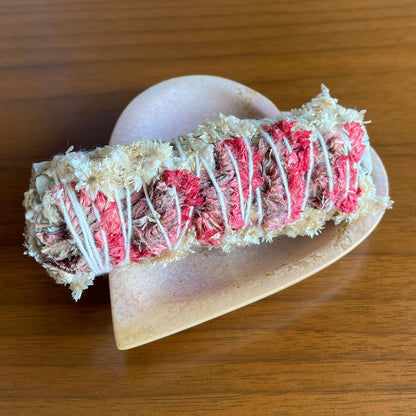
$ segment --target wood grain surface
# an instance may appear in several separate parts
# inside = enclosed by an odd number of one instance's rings
[[[0,415],[416,415],[416,196],[415,187],[416,135],[416,4],[413,0],[287,1],[192,1],[0,0],[0,118],[2,150],[0,154],[1,260],[0,295]],[[372,236],[337,263],[289,289],[195,328],[129,351],[118,351],[114,345],[107,278],[99,278],[77,304],[72,301],[68,289],[54,284],[39,265],[22,254],[24,215],[21,205],[33,162],[45,160],[73,145],[77,149],[106,144],[119,114],[133,97],[155,83],[175,76],[200,73],[228,77],[262,92],[284,110],[299,106],[317,93],[323,81],[346,107],[366,108],[371,140],[389,173],[394,209],[388,212]]]

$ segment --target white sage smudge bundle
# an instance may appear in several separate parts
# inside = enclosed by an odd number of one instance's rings
[[[83,290],[92,284],[95,276],[107,273],[114,268],[139,262],[150,267],[156,262],[165,264],[181,259],[199,247],[220,247],[225,250],[269,240],[279,235],[295,236],[304,235],[315,236],[331,218],[337,224],[343,221],[351,221],[376,209],[389,207],[390,199],[377,197],[371,174],[372,167],[369,151],[369,141],[364,124],[364,111],[342,108],[323,85],[321,94],[310,102],[273,120],[242,120],[232,116],[222,116],[171,142],[142,141],[124,145],[108,146],[87,152],[69,152],[54,157],[51,161],[34,164],[30,189],[25,193],[27,254],[34,257],[58,283],[68,284],[75,300],[79,299]]]

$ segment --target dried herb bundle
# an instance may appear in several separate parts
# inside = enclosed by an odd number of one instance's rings
[[[224,116],[168,143],[146,141],[117,146],[109,146],[89,152],[70,152],[56,156],[51,161],[35,164],[30,190],[25,194],[26,220],[26,244],[29,254],[42,264],[58,283],[69,284],[76,300],[97,275],[106,273],[114,267],[140,262],[151,265],[156,261],[165,263],[182,258],[200,246],[221,247],[225,250],[270,239],[278,235],[315,235],[329,219],[339,222],[350,221],[372,210],[375,204],[388,206],[388,199],[377,200],[371,177],[371,160],[368,153],[369,145],[363,119],[364,113],[341,107],[324,86],[322,93],[300,109],[285,113],[277,120],[243,120]]]

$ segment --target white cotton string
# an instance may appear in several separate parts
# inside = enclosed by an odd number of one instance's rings
[[[60,189],[58,198],[60,203],[61,212],[63,213],[64,219],[66,223],[67,228],[70,232],[77,246],[88,265],[88,266],[95,275],[99,275],[100,272],[95,264],[91,259],[77,233],[72,224],[72,222],[62,197],[62,192]]]
[[[107,240],[106,235],[104,231],[101,226],[101,217],[97,208],[95,204],[93,202],[92,204],[93,210],[96,217],[100,224],[100,229],[104,247],[103,248],[104,253],[105,265],[105,266],[108,273],[111,269],[109,254],[109,249]]]
[[[175,186],[174,189],[174,193],[175,201],[177,212],[178,221],[177,242],[175,246],[176,248],[183,236],[180,239],[181,227],[181,213],[178,196],[177,193]],[[173,139],[178,150],[181,158],[182,160],[186,160],[186,156],[180,143],[178,139],[176,137]],[[186,231],[187,224],[189,224],[189,218],[184,228]]]
[[[283,138],[285,145],[289,152],[290,153],[292,153],[292,149],[285,135]]]
[[[156,211],[149,197],[146,185],[145,184],[144,179],[143,182],[143,189],[148,207],[152,214],[154,219],[160,230],[166,242],[168,249],[171,250],[172,248],[169,238],[168,234],[167,234],[165,229],[159,220],[160,215]]]
[[[219,202],[221,207],[221,210],[224,221],[225,227],[228,227],[228,215],[225,200],[224,195],[219,186],[215,178],[215,176],[208,164],[202,157],[201,160],[204,166],[217,193]],[[216,131],[212,131],[213,134],[217,137],[218,141],[223,141],[223,139]]]
[[[118,208],[120,221],[121,221],[121,227],[124,244],[125,255],[123,264],[128,264],[129,262],[130,241],[128,239],[126,227],[126,222],[123,214],[121,202],[117,189],[114,190],[114,195],[116,203]]]
[[[249,181],[249,190],[248,188],[249,193],[246,210],[245,223],[247,225],[250,215],[252,200],[252,184],[253,174],[254,168],[252,151],[250,143],[248,141],[244,135],[243,138],[248,153]]]
[[[68,196],[70,200],[76,215],[78,219],[80,228],[83,235],[86,249],[91,259],[99,273],[97,274],[105,273],[104,268],[101,257],[95,244],[94,239],[84,213],[76,195],[71,185],[64,184],[65,189]]]
[[[317,137],[320,142],[322,150],[324,155],[326,168],[328,173],[329,183],[329,191],[332,192],[334,183],[333,182],[333,176],[332,169],[330,163],[327,147],[326,143],[323,137],[317,128],[314,128],[315,133]],[[330,199],[330,204],[328,208],[328,211],[332,208],[333,204],[331,200]]]
[[[175,245],[175,249],[179,246],[183,239],[187,231],[189,224],[192,219],[193,212],[194,210],[194,206],[191,206],[190,209],[189,213],[189,217],[185,223],[181,234]],[[197,156],[195,156],[196,169],[195,176],[199,178],[200,176],[200,167],[199,160]]]
[[[130,262],[130,250],[131,246],[132,230],[132,214],[131,197],[130,193],[128,189],[126,189],[126,198],[127,220],[127,244],[128,250],[127,250],[124,263],[127,264]]]
[[[181,159],[186,160],[186,156],[180,143],[178,139],[176,138],[173,139],[176,146],[178,150],[181,157]]]
[[[244,198],[242,189],[241,178],[239,169],[238,164],[230,148],[227,144],[224,143],[229,155],[236,174],[237,181],[238,185],[239,197],[240,200],[241,214],[243,220],[245,223],[245,221]]]
[[[214,134],[216,136],[217,140],[222,142],[223,140],[223,138],[214,130],[213,129],[212,134]]]
[[[175,203],[177,212],[178,224],[177,235],[177,239],[178,241],[181,229],[182,222],[181,219],[181,210],[178,196],[177,192],[176,187],[172,187],[174,195]]]
[[[196,175],[199,179],[200,175],[200,166],[199,157],[197,156],[195,156],[196,166]]]
[[[261,196],[260,188],[257,188],[256,191],[257,202],[258,212],[258,226],[261,227],[263,219],[263,212]]]
[[[346,197],[348,195],[350,186],[350,163],[348,158],[347,160],[346,168],[347,172],[346,187],[344,196]]]
[[[305,208],[309,197],[309,189],[313,168],[314,164],[313,157],[313,143],[311,139],[310,142],[309,146],[310,150],[309,167],[308,169],[306,181],[305,186],[305,197],[302,206],[302,210],[303,212]]]
[[[272,150],[274,154],[279,170],[285,190],[286,196],[287,196],[288,210],[287,217],[290,218],[291,216],[291,195],[289,189],[287,178],[279,156],[278,150],[276,146],[270,136],[263,130],[261,132],[263,136],[268,143]]]
[[[91,259],[95,262],[100,273],[105,273],[104,268],[103,262],[97,247],[96,247],[93,234],[92,234],[91,230],[81,206],[75,192],[69,184],[64,184],[65,188],[75,212],[78,219],[81,230],[84,237],[85,245],[86,249],[89,254]]]
[[[204,166],[215,189],[217,193],[219,202],[221,207],[222,214],[224,221],[225,226],[228,227],[228,218],[226,205],[224,200],[224,196],[215,178],[214,174],[205,160],[201,158],[202,163]]]
[[[177,238],[177,242],[175,246],[176,248],[183,237],[183,234],[180,238],[181,230],[181,211],[178,196],[177,191],[175,187],[173,187],[174,193],[175,202],[177,211],[178,223]],[[174,137],[174,141],[178,150],[182,160],[186,160],[186,156],[180,143],[178,139]],[[189,220],[188,220],[185,225],[184,230],[186,230],[188,223],[189,225]]]

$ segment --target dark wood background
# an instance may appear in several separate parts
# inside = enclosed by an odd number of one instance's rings
[[[416,229],[415,225],[416,85],[416,1],[408,0],[195,1],[0,0],[0,126],[2,149],[0,153],[1,261],[0,292],[0,414],[7,415],[416,415]],[[72,301],[68,290],[53,283],[40,266],[22,254],[24,214],[21,204],[29,179],[31,163],[44,160],[70,146],[90,148],[107,143],[118,116],[131,99],[148,87],[166,78],[190,74],[220,75],[244,83],[268,96],[281,110],[299,106],[317,93],[323,81],[344,106],[368,109],[367,118],[374,121],[368,128],[373,145],[382,158],[389,173],[394,209],[388,212],[374,233],[360,246],[342,260],[294,287],[220,318],[162,340],[126,352],[116,350],[113,338],[107,280],[101,277],[77,304]]]

